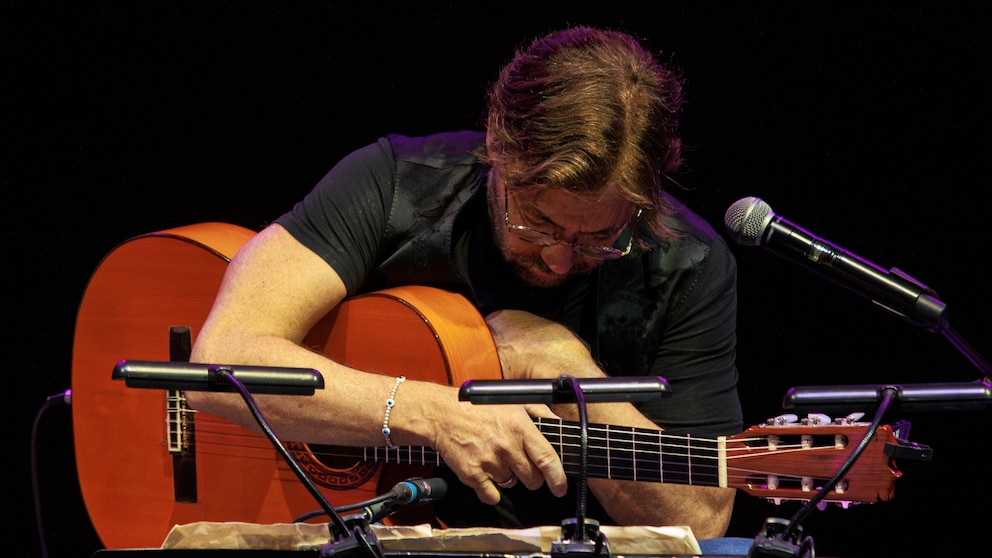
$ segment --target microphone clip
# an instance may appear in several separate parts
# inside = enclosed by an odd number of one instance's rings
[[[604,533],[599,530],[600,523],[596,520],[584,517],[580,519],[579,517],[563,520],[560,539],[553,541],[551,547],[551,558],[580,558],[613,557],[609,543]]]
[[[756,536],[747,558],[814,558],[813,538],[803,536],[802,527],[798,525],[790,536],[786,537],[790,521],[779,518],[770,517],[766,521],[763,530]]]
[[[330,525],[331,541],[320,548],[319,554],[321,558],[331,557],[348,558],[383,558],[374,533],[363,514],[358,513],[341,518],[343,525],[349,530],[345,533],[338,524],[332,522]]]

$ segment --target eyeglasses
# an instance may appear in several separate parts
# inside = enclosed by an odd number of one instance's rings
[[[640,216],[642,211],[639,207],[629,225],[631,229],[627,247],[623,250],[611,247],[582,243],[573,243],[558,239],[555,235],[524,226],[511,224],[508,212],[508,193],[504,187],[505,222],[507,230],[519,239],[542,246],[550,246],[561,243],[571,247],[574,252],[585,257],[603,260],[610,260],[617,259],[628,254],[631,250],[633,238],[633,225]]]

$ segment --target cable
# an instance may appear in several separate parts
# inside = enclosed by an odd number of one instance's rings
[[[394,492],[388,492],[370,499],[347,505],[333,508],[336,513],[343,513],[364,508],[369,506],[389,500],[395,497]],[[328,513],[324,510],[320,509],[307,512],[293,519],[293,523],[299,523],[304,522],[315,517],[324,516]]]
[[[41,558],[47,558],[48,552],[42,516],[40,492],[37,475],[37,429],[41,417],[48,408],[56,404],[71,404],[71,389],[54,395],[48,396],[36,414],[32,425],[30,445],[30,462],[33,496],[35,507],[36,522],[41,549]]]
[[[332,519],[329,529],[335,540],[321,548],[321,556],[332,556],[340,552],[344,558],[351,558],[353,552],[362,552],[362,558],[382,558],[382,553],[369,538],[368,533],[363,529],[364,525],[350,526],[339,516],[298,464],[273,431],[258,406],[253,396],[248,389],[231,371],[221,368],[217,374],[232,384],[241,395],[258,424],[304,486],[309,491],[320,507]]]
[[[349,536],[349,529],[335,512],[328,502],[306,475],[273,431],[258,407],[254,398],[245,385],[241,382],[230,372],[222,368],[219,372],[219,376],[230,382],[242,396],[256,421],[270,441],[279,452],[304,486],[311,494],[323,510],[344,536]]]
[[[856,448],[848,457],[834,476],[825,483],[788,521],[777,518],[769,518],[762,530],[757,536],[748,554],[748,558],[776,557],[777,558],[789,556],[805,558],[814,558],[815,554],[813,538],[802,534],[802,522],[843,478],[868,446],[880,426],[884,414],[896,396],[896,388],[890,387],[883,390],[883,398],[865,434]]]
[[[784,538],[788,539],[795,535],[796,531],[800,524],[827,495],[845,475],[868,446],[881,424],[882,418],[896,395],[896,388],[888,388],[883,391],[883,399],[867,431],[860,443],[833,477],[809,500],[797,511],[789,521],[789,525],[784,534]]]

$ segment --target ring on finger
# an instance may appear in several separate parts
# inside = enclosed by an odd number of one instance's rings
[[[500,482],[495,482],[496,485],[501,488],[509,488],[515,485],[518,479],[515,475],[511,474],[511,476],[506,481]]]

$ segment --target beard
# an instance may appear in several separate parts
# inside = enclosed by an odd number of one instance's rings
[[[503,257],[514,272],[523,282],[531,286],[541,288],[550,288],[562,286],[573,279],[589,274],[597,266],[584,261],[580,258],[567,274],[559,274],[552,271],[538,254],[522,254],[512,252],[505,247],[506,242],[498,242]]]
[[[556,273],[549,268],[541,256],[539,246],[522,240],[513,239],[514,241],[534,248],[524,252],[514,251],[510,246],[510,234],[500,224],[494,224],[492,234],[495,243],[504,260],[519,279],[529,286],[540,288],[552,288],[561,286],[578,277],[587,275],[597,267],[597,263],[590,262],[587,258],[577,256],[576,261],[568,273],[562,274]],[[497,223],[501,221],[491,221]]]

